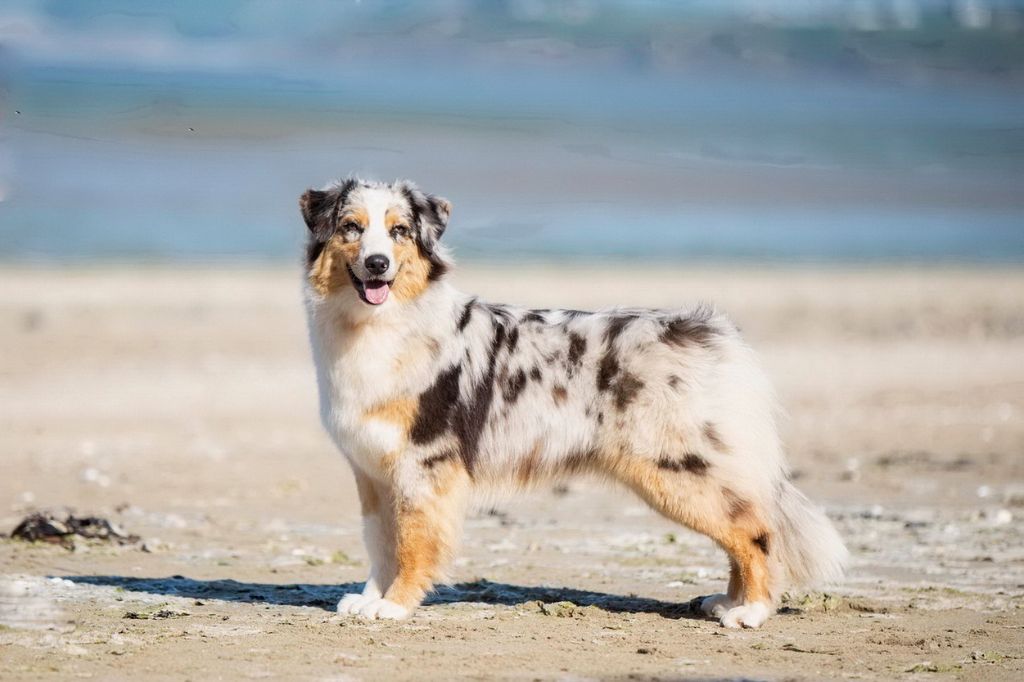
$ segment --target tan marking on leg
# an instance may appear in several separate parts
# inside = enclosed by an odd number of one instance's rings
[[[735,603],[740,603],[742,598],[742,584],[740,568],[736,561],[730,556],[730,574],[727,592],[729,599]]]
[[[752,540],[752,530],[745,524],[738,524],[722,531],[719,537],[713,537],[730,556],[731,561],[738,567],[738,580],[742,603],[750,603],[758,601],[771,602],[770,576],[766,556]],[[732,575],[730,581],[730,589],[734,588]]]
[[[771,580],[766,557],[757,539],[768,533],[767,526],[754,503],[726,487],[720,487],[710,479],[700,478],[681,479],[672,473],[659,470],[653,462],[638,457],[620,456],[615,459],[611,470],[614,475],[632,489],[663,515],[709,537],[722,547],[729,556],[732,569],[730,576],[729,597],[737,594],[743,603],[772,600]]]
[[[439,473],[435,479],[434,494],[427,500],[399,500],[395,507],[397,576],[385,594],[385,598],[404,607],[412,609],[420,603],[435,580],[441,577],[444,566],[450,560],[461,524],[461,518],[469,482],[468,474],[460,467],[444,467],[444,474]]]
[[[354,472],[361,505],[361,512],[364,516],[377,513],[379,511],[381,501],[375,485],[370,478],[358,471]]]

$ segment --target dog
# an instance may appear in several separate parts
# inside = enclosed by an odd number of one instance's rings
[[[776,429],[773,392],[753,353],[727,319],[707,306],[676,310],[620,309],[593,312],[494,305],[456,290],[445,278],[453,262],[441,240],[448,224],[452,204],[405,181],[383,183],[351,178],[302,194],[299,206],[308,230],[304,295],[324,428],[352,466],[359,495],[370,568],[363,592],[344,595],[337,612],[387,620],[408,618],[444,573],[460,534],[462,517],[472,488],[520,488],[574,474],[594,473],[622,483],[664,516],[712,538],[729,556],[730,574],[727,591],[701,600],[702,610],[728,628],[761,626],[772,613],[784,588],[838,580],[848,553],[831,523],[790,481]]]

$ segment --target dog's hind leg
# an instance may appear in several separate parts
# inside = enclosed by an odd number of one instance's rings
[[[771,615],[774,578],[769,565],[771,538],[765,510],[761,509],[753,497],[745,498],[714,480],[705,466],[692,459],[675,462],[654,462],[632,458],[613,467],[617,476],[663,515],[709,537],[725,550],[729,557],[731,567],[728,593],[706,598],[701,605],[705,612],[718,618],[727,627],[758,627]]]

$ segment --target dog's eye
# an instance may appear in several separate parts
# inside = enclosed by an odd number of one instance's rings
[[[346,221],[342,226],[343,231],[347,233],[352,232],[357,234],[361,234],[364,229],[360,224],[352,221]]]
[[[396,239],[403,238],[407,238],[409,234],[409,227],[402,225],[397,225],[392,227],[391,232],[392,237]]]

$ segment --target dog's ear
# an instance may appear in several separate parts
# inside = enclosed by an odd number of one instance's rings
[[[451,214],[452,207],[451,202],[444,198],[431,195],[427,195],[427,200],[433,215],[432,217],[436,227],[436,239],[440,239],[446,228]]]
[[[304,220],[311,233],[319,239],[325,239],[329,237],[340,206],[358,181],[354,179],[349,179],[322,190],[309,189],[299,198],[299,205]]]
[[[310,231],[317,231],[318,225],[323,221],[324,217],[330,218],[330,205],[329,192],[319,190],[309,189],[300,197],[299,202],[300,209],[304,220]]]
[[[429,254],[433,253],[437,243],[445,231],[450,217],[452,207],[450,202],[446,199],[424,193],[413,184],[409,182],[402,182],[401,190],[409,203],[417,223],[417,234],[420,245]]]

